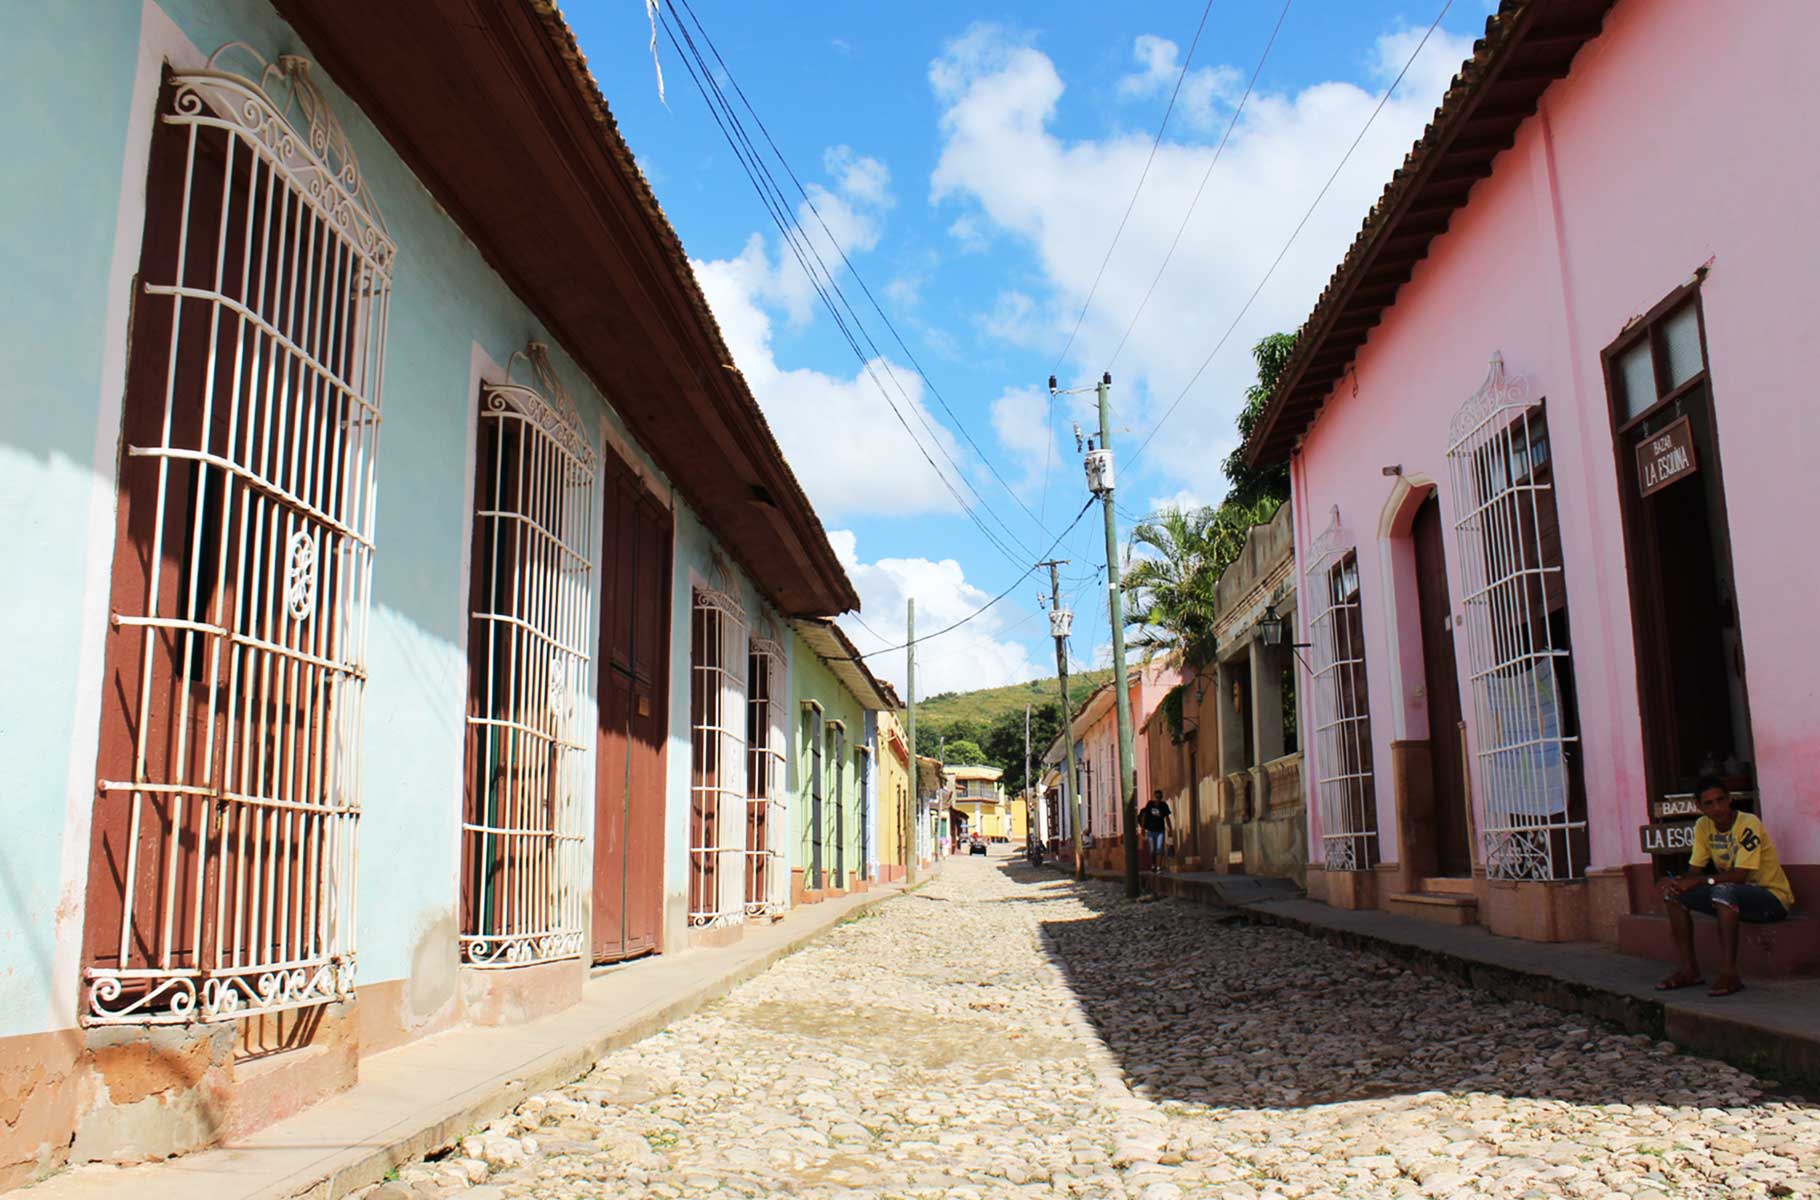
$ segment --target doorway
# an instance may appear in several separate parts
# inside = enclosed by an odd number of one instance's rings
[[[1703,317],[1697,285],[1671,296],[1606,353],[1635,635],[1640,705],[1649,791],[1652,801],[1689,793],[1700,774],[1719,774],[1743,797],[1743,807],[1755,810],[1754,751],[1714,403],[1705,350]]]
[[[1410,533],[1413,543],[1429,727],[1433,806],[1433,835],[1437,873],[1446,877],[1470,877],[1472,873],[1471,835],[1467,813],[1467,796],[1460,738],[1462,716],[1444,548],[1444,527],[1436,494],[1431,491],[1416,513]]]
[[[670,512],[647,491],[638,476],[608,447],[604,455],[600,694],[590,955],[596,964],[658,951],[662,908],[663,830],[668,701],[672,520]]]

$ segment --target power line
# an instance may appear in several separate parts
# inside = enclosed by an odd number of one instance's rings
[[[1118,359],[1168,267],[1217,164],[1255,87],[1288,13],[1292,0],[1284,0],[1284,4],[1242,96],[1234,110],[1219,144],[1204,173],[1163,260],[1119,341],[1107,367],[1108,372]]]
[[[1010,585],[983,605],[947,626],[926,635],[919,636],[912,641],[879,649],[858,656],[859,660],[906,649],[912,644],[919,645],[964,626],[995,606],[1038,570],[1043,564],[1037,563],[1031,565]],[[1095,501],[1095,497],[1090,497],[1070,523],[1055,539],[1044,553],[1044,558],[1048,557],[1068,534],[1072,532]]]
[[[847,270],[858,284],[867,300],[915,371],[994,478],[1018,506],[1047,534],[1042,518],[1032,510],[1010,485],[929,376],[856,267],[827,224],[814,200],[776,143],[764,121],[746,95],[688,0],[681,0],[683,9],[694,24],[746,110],[753,118],[772,153],[783,168]]]
[[[681,27],[682,42],[669,20],[660,17],[661,26],[709,108],[710,113],[802,270],[854,355],[916,447],[952,497],[992,545],[1015,564],[1024,561],[977,514],[930,455],[887,390],[872,365],[874,359],[885,361],[873,344],[874,356],[868,357],[829,293],[838,294],[861,335],[871,342],[813,245],[803,236],[799,225],[789,213],[786,200],[700,53],[686,27]],[[1017,539],[976,492],[981,506],[997,520],[1015,543]],[[971,486],[958,464],[950,460],[962,482]],[[820,276],[808,265],[810,256],[823,268]],[[947,453],[930,429],[938,450]]]
[[[833,319],[839,332],[926,462],[936,471],[947,491],[995,548],[1016,564],[1023,556],[1006,545],[1006,535],[1024,554],[1030,552],[967,479],[919,408],[911,404],[919,422],[985,511],[997,521],[1005,537],[988,527],[931,457],[878,377],[874,362],[889,366],[838,286],[821,255],[790,212],[788,202],[685,28],[680,29],[690,51],[683,61],[736,156],[808,280]],[[683,50],[667,20],[663,27],[680,56]],[[855,329],[873,350],[869,357],[859,346]],[[893,373],[892,380],[908,404],[911,400]],[[713,90],[712,97],[702,84],[705,78]],[[813,256],[820,275],[808,262]],[[841,301],[837,308],[830,292]]]
[[[1276,270],[1355,151],[1451,7],[1453,0],[1446,0],[1441,9],[1344,154],[1271,264],[1225,331],[1135,452],[1125,469],[1130,472],[1162,426],[1177,409],[1213,360],[1230,338]]]
[[[1125,228],[1156,157],[1163,137],[1210,13],[1212,0],[1206,0],[1196,31],[1184,59],[1164,114],[1153,140],[1146,162],[1085,299],[1067,341],[1051,367],[1051,375],[1056,372],[1076,339],[1090,305]]]

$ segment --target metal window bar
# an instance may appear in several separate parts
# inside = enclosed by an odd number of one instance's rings
[[[743,875],[746,787],[746,698],[747,638],[744,611],[734,598],[714,589],[698,588],[694,592],[692,644],[692,797],[690,859],[690,925],[700,927],[729,924],[743,918],[744,906],[732,891]]]
[[[582,816],[592,787],[586,767],[588,723],[579,701],[589,675],[595,458],[578,416],[540,344],[534,343],[509,361],[506,383],[482,388],[469,655],[471,688],[466,746],[468,783],[462,831],[463,926],[459,939],[462,961],[479,968],[509,967],[579,956],[583,951],[586,893]],[[510,382],[521,361],[534,383]]]
[[[169,308],[169,327],[139,331],[167,356],[158,442],[127,445],[122,472],[156,466],[146,597],[139,611],[114,611],[112,624],[137,639],[140,689],[121,701],[133,739],[132,778],[98,780],[97,825],[123,829],[127,857],[110,872],[120,888],[117,943],[85,966],[85,1023],[185,1023],[253,1015],[352,997],[355,977],[355,836],[373,546],[376,453],[391,270],[396,251],[344,134],[299,56],[268,63],[247,45],[225,45],[199,70],[171,73],[158,134],[181,155],[181,197],[172,263],[142,262],[142,290]]]
[[[1486,381],[1453,417],[1448,450],[1464,601],[1465,642],[1476,720],[1478,794],[1481,798],[1486,871],[1492,879],[1567,880],[1583,875],[1585,823],[1572,809],[1567,754],[1578,738],[1567,732],[1561,673],[1568,669],[1568,649],[1555,644],[1547,597],[1562,594],[1563,569],[1543,545],[1544,509],[1553,517],[1552,485],[1536,479],[1537,459],[1547,440],[1542,400],[1530,401],[1527,379],[1507,377],[1501,356],[1494,355]]]
[[[809,808],[808,889],[817,891],[824,886],[823,835],[825,792],[823,737],[824,733],[824,715],[821,706],[812,700],[804,702],[808,732],[809,752],[808,774],[809,782]]]
[[[837,889],[845,889],[849,885],[845,851],[847,808],[846,763],[846,730],[844,721],[831,719],[826,722],[826,752],[824,760],[830,775],[828,793],[832,801],[833,819],[831,832],[832,886]]]
[[[871,848],[869,823],[873,807],[869,748],[859,745],[854,752],[854,769],[856,774],[858,807],[857,820],[858,841],[857,874],[862,882],[870,879],[869,857]]]
[[[781,912],[785,906],[787,867],[782,847],[782,824],[788,819],[785,798],[785,759],[780,706],[772,695],[783,673],[784,653],[780,644],[756,636],[751,639],[747,712],[748,766],[747,770],[745,908],[748,917]]]
[[[1378,836],[1365,656],[1357,556],[1345,547],[1336,509],[1329,529],[1311,547],[1309,574],[1316,603],[1311,624],[1316,789],[1322,818],[1323,854],[1325,869],[1352,871],[1373,869],[1378,861]]]

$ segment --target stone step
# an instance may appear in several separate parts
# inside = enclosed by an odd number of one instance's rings
[[[1474,897],[1418,891],[1392,894],[1388,899],[1388,910],[1393,913],[1443,924],[1463,926],[1476,923],[1477,903]]]
[[[1430,894],[1475,897],[1475,881],[1471,876],[1465,877],[1428,877],[1420,880],[1417,891]]]
[[[1740,932],[1739,965],[1742,975],[1775,978],[1820,972],[1820,922],[1809,916],[1795,915],[1783,921],[1769,924],[1743,924]],[[1623,953],[1670,962],[1677,960],[1667,915],[1660,913],[1625,914],[1618,918],[1619,950]],[[1694,922],[1696,954],[1710,981],[1720,960],[1716,920],[1697,916]]]

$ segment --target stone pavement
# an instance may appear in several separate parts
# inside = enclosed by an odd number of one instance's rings
[[[955,859],[929,888],[885,903],[656,1036],[605,1055],[586,1078],[542,1093],[373,1190],[367,1200],[744,1196],[857,1197],[1209,1197],[1452,1196],[1681,1198],[1820,1195],[1820,1110],[1740,1070],[1533,1003],[1499,999],[1291,929],[1247,923],[1174,901],[1127,902],[1106,882],[1079,883],[995,857]]]

